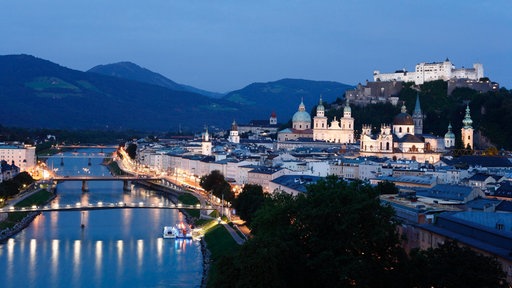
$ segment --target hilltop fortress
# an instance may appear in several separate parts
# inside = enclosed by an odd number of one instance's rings
[[[455,68],[455,65],[448,59],[442,62],[434,62],[430,63],[422,62],[416,65],[414,71],[410,72],[404,68],[391,73],[382,73],[377,70],[373,72],[373,82],[366,81],[365,85],[359,83],[354,90],[348,90],[344,93],[346,98],[356,105],[363,105],[389,102],[397,106],[398,95],[406,82],[412,82],[416,85],[421,85],[427,82],[441,80],[447,82],[448,87],[447,92],[450,95],[455,88],[468,88],[482,92],[486,92],[499,89],[499,84],[491,81],[484,76],[484,69],[482,64],[478,63],[473,64],[473,68]]]
[[[382,81],[392,81],[413,82],[417,85],[420,85],[426,82],[440,80],[446,81],[454,79],[465,79],[477,81],[484,77],[484,69],[482,64],[478,63],[473,64],[473,68],[463,68],[457,69],[448,58],[444,62],[434,62],[430,63],[422,62],[416,65],[414,72],[409,72],[404,69],[396,71],[393,73],[381,73],[378,70],[374,71],[373,76],[375,82]]]

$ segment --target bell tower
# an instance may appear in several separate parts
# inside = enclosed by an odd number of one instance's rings
[[[201,146],[202,148],[202,155],[208,156],[212,155],[212,143],[209,136],[208,129],[209,128],[205,127],[205,131],[203,134]]]
[[[474,149],[473,142],[473,129],[472,124],[473,122],[471,118],[469,104],[468,104],[466,108],[466,112],[465,117],[462,122],[463,122],[463,126],[461,130],[462,142],[464,147],[462,148],[466,149],[467,148]]]

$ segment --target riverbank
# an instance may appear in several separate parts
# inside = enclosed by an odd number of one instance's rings
[[[25,228],[41,213],[39,212],[17,212],[13,213],[9,213],[5,219],[1,222],[0,229],[0,243],[6,242],[7,240],[23,230]],[[31,195],[13,206],[20,207],[29,207],[33,205],[39,206],[40,205],[45,205],[52,201],[56,196],[55,194],[48,191],[44,189],[41,189],[36,191]]]

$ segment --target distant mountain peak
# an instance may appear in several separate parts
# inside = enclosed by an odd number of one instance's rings
[[[173,81],[160,74],[140,66],[132,62],[125,61],[115,63],[95,66],[86,72],[88,72],[100,74],[147,83],[148,84],[155,85],[178,91],[183,91],[195,93],[214,98],[219,98],[223,96],[223,94],[207,91],[186,85],[180,84]]]

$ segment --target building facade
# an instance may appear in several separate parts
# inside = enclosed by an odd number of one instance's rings
[[[373,72],[374,81],[394,81],[413,82],[417,85],[420,85],[426,82],[440,80],[447,81],[453,79],[461,79],[478,80],[484,77],[484,72],[483,65],[479,63],[473,64],[473,68],[456,68],[448,58],[444,62],[434,62],[430,63],[422,62],[416,65],[414,72],[409,72],[404,69],[395,71],[394,73],[381,73],[377,70]]]
[[[20,172],[32,170],[36,165],[36,161],[35,148],[34,146],[20,145],[0,145],[0,160],[5,160],[9,164],[13,164],[20,168]]]
[[[344,109],[343,117],[337,121],[336,116],[328,125],[328,120],[325,114],[325,109],[322,102],[322,98],[320,98],[319,105],[317,106],[317,110],[316,115],[313,120],[313,141],[324,141],[336,143],[354,143],[354,119],[351,115],[351,110],[348,99]]]

